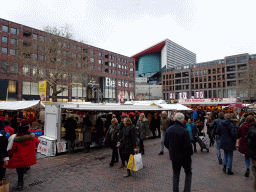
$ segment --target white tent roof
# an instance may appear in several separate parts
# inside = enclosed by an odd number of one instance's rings
[[[30,108],[39,104],[40,103],[44,108],[44,105],[39,101],[41,100],[35,100],[31,101],[21,101],[7,102],[9,101],[4,102],[0,102],[0,110],[21,110],[25,109]]]
[[[67,103],[62,105],[62,108],[66,109],[75,110],[82,110],[89,111],[87,110],[104,111],[152,111],[174,110],[191,110],[191,109],[180,104],[156,104],[158,105],[147,104],[137,105],[139,104],[131,105],[124,105],[116,104],[117,105],[110,104],[105,104],[99,103],[101,104],[95,104],[93,103],[89,105],[87,104],[82,104],[73,102],[71,105],[71,103]]]
[[[163,100],[149,100],[145,101],[127,101],[123,104],[128,105],[132,104],[135,105],[144,105],[159,104],[168,104]]]

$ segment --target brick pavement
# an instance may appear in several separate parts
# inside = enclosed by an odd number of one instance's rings
[[[55,157],[39,158],[37,164],[33,166],[31,170],[25,175],[25,185],[24,191],[34,192],[35,191],[49,192],[54,191],[124,191],[172,191],[172,173],[171,162],[169,158],[168,152],[165,148],[165,153],[162,157],[157,155],[160,148],[160,139],[149,140],[145,140],[145,154],[143,157],[143,161],[145,168],[137,172],[132,172],[132,177],[126,178],[122,178],[125,173],[125,168],[121,169],[117,169],[119,163],[112,167],[109,167],[111,153],[111,149],[100,149],[102,150],[93,149],[91,153],[86,154],[82,152],[77,152],[71,155],[63,154],[59,156]],[[193,174],[192,183],[192,191],[203,191],[209,192],[213,191],[226,192],[249,192],[253,191],[252,184],[253,182],[252,173],[248,179],[244,177],[245,168],[244,157],[238,151],[234,151],[233,170],[235,174],[232,176],[222,173],[222,166],[218,164],[217,158],[215,154],[215,144],[207,154],[207,151],[194,153],[192,157],[192,170]],[[17,183],[17,175],[15,170],[7,169],[7,177],[10,181],[10,187]],[[182,169],[180,180],[180,192],[183,188],[185,175]],[[198,143],[196,148],[200,149]]]

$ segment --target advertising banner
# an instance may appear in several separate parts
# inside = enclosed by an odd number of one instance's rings
[[[183,92],[183,99],[187,99],[187,92]]]
[[[200,91],[199,94],[200,99],[204,99],[204,95],[203,91]]]
[[[44,81],[39,81],[39,93],[41,101],[46,101],[46,93],[47,85],[47,81],[46,80]]]

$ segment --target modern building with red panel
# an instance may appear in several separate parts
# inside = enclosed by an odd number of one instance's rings
[[[66,85],[68,89],[58,95],[58,101],[66,102],[67,101],[88,101],[97,102],[97,97],[102,102],[118,102],[118,97],[122,91],[124,94],[124,100],[133,100],[135,93],[135,59],[106,50],[76,41],[72,40],[68,48],[70,52],[75,54],[81,58],[88,58],[89,65],[95,70],[95,76],[97,76],[99,87],[98,91],[93,92],[92,88],[88,84],[83,83],[70,86]],[[32,78],[35,69],[27,68],[26,64],[18,62],[15,58],[17,51],[17,45],[31,39],[38,40],[36,39],[45,40],[46,32],[6,20],[0,18],[0,50],[0,71],[1,75],[0,80],[0,100],[27,100],[40,99],[38,89],[38,82]],[[47,89],[46,101],[51,101],[51,90],[48,84]],[[43,55],[38,54],[32,56],[43,62]],[[75,70],[79,70],[79,66]],[[48,71],[46,68],[46,74]]]

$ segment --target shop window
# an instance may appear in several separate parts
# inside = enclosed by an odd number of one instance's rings
[[[9,80],[8,85],[8,93],[12,93],[16,94],[17,92],[17,83],[18,82],[14,81]]]
[[[22,93],[24,95],[39,95],[38,88],[38,83],[36,82],[23,82],[23,86]]]

